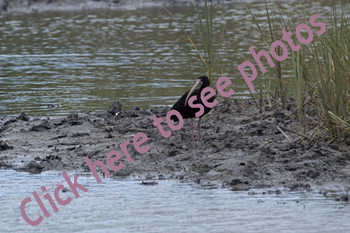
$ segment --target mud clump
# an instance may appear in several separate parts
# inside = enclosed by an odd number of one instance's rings
[[[184,125],[180,130],[174,131],[167,125],[165,117],[170,108],[158,106],[147,111],[138,107],[125,111],[117,100],[103,113],[72,113],[66,117],[44,118],[34,118],[27,121],[11,117],[2,120],[2,124],[11,121],[1,133],[1,169],[17,169],[12,164],[23,162],[28,164],[18,170],[36,173],[49,170],[66,171],[73,170],[84,172],[90,171],[84,160],[87,156],[92,163],[99,160],[106,164],[106,155],[114,149],[123,156],[117,163],[123,163],[123,167],[119,172],[110,171],[112,177],[123,179],[127,177],[162,177],[162,179],[179,179],[183,182],[211,182],[208,188],[221,186],[236,190],[248,190],[252,188],[283,187],[288,190],[309,190],[317,186],[335,186],[347,184],[350,180],[350,155],[347,144],[331,144],[324,142],[310,142],[296,134],[286,131],[288,138],[278,130],[278,126],[298,132],[299,123],[290,111],[265,111],[260,113],[247,101],[240,103],[234,101],[218,104],[202,121],[202,140],[191,142],[191,120],[185,120]],[[144,133],[149,139],[142,146],[149,144],[150,148],[144,155],[138,152],[132,144],[133,138],[138,132]],[[152,115],[163,118],[162,127],[172,135],[165,139],[153,124]],[[127,140],[131,143],[126,147],[133,161],[129,163],[119,146]],[[102,170],[97,166],[98,174],[103,178]],[[320,134],[327,134],[323,130]]]
[[[44,131],[52,128],[51,127],[51,126],[49,121],[47,120],[43,120],[40,124],[36,125],[31,128],[31,131],[39,131],[37,132]]]
[[[13,164],[12,164],[7,161],[8,162],[2,162],[1,160],[0,165],[0,169],[13,169]]]
[[[22,112],[18,117],[19,120],[25,121],[29,121],[30,119],[31,118],[27,116],[25,112]]]
[[[45,158],[41,160],[40,164],[43,168],[42,171],[55,170],[63,170],[64,165],[61,160],[62,160],[62,158],[58,156],[52,155],[50,155]]]
[[[38,174],[42,172],[43,171],[43,167],[35,162],[36,161],[30,161],[29,163],[24,166],[17,169],[17,171],[26,172],[28,172],[34,174]]]
[[[107,111],[107,112],[112,114],[114,116],[118,113],[122,111],[122,105],[117,101],[115,101],[109,108]]]
[[[0,140],[0,151],[3,151],[13,149],[14,147],[9,145],[7,142]]]

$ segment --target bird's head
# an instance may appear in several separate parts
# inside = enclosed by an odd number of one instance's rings
[[[199,77],[197,83],[199,80],[201,87],[201,88],[208,87],[210,86],[210,82],[208,77],[206,76],[201,76]]]
[[[200,76],[197,81],[189,92],[186,98],[185,102],[185,106],[186,106],[188,99],[196,88],[199,86],[201,86],[201,90],[202,89],[206,87],[209,87],[210,83],[210,82],[207,76]]]

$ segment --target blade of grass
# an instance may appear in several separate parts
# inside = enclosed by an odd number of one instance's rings
[[[187,33],[180,22],[163,6],[163,7],[167,12],[167,13],[173,17],[176,22],[180,25],[187,37],[197,52],[199,56],[203,62],[204,64],[207,68],[208,69],[209,69],[205,61],[197,48],[191,39],[188,35]]]

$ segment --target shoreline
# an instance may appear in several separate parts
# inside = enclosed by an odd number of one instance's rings
[[[289,129],[293,132],[298,132],[298,121],[292,117],[294,106],[288,106],[289,111],[260,111],[253,108],[252,103],[246,100],[242,103],[232,102],[221,103],[212,110],[202,122],[202,141],[191,142],[190,120],[185,120],[184,128],[173,132],[169,138],[164,138],[152,123],[152,114],[164,119],[170,107],[156,107],[149,110],[144,110],[137,107],[125,112],[117,101],[107,111],[98,113],[74,113],[64,117],[31,118],[22,113],[20,116],[0,119],[0,169],[9,169],[37,174],[46,171],[73,171],[92,174],[84,160],[87,156],[92,164],[97,160],[102,161],[107,167],[106,156],[109,151],[116,150],[122,155],[120,161],[125,165],[118,173],[109,169],[112,178],[122,179],[136,177],[147,180],[170,179],[177,179],[183,182],[192,182],[200,184],[204,187],[224,187],[239,191],[248,191],[249,189],[282,188],[292,191],[301,190],[342,188],[350,182],[350,170],[348,146],[344,144],[329,144],[321,141],[315,142],[306,142],[298,135],[285,131],[289,139],[284,136],[277,128]],[[133,136],[139,132],[146,134],[151,149],[144,154],[139,153],[132,144]],[[130,140],[130,144],[127,149],[133,161],[129,162],[118,146],[126,140]],[[98,167],[97,171],[102,180],[102,169]],[[161,123],[165,130],[172,130],[166,125]]]

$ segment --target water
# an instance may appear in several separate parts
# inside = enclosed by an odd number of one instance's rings
[[[1,186],[0,201],[1,208],[0,213],[1,219],[0,232],[147,232],[307,232],[348,232],[349,227],[350,207],[349,203],[335,202],[333,198],[325,197],[315,192],[292,192],[288,193],[284,192],[280,195],[272,194],[262,194],[262,190],[258,190],[258,195],[247,195],[247,192],[234,192],[227,189],[204,189],[197,185],[181,183],[174,181],[158,181],[159,185],[151,186],[140,185],[141,181],[132,180],[120,181],[113,179],[103,179],[102,183],[98,184],[93,177],[79,177],[78,182],[90,190],[85,193],[79,190],[80,197],[75,199],[72,192],[61,193],[60,197],[64,200],[69,196],[73,199],[67,206],[61,206],[55,202],[59,209],[56,214],[47,202],[42,198],[51,216],[46,218],[37,226],[31,226],[24,221],[20,211],[20,203],[27,197],[32,197],[33,202],[27,204],[26,209],[28,216],[33,219],[43,214],[37,205],[31,193],[35,190],[39,193],[41,185],[49,187],[59,183],[63,178],[61,174],[47,172],[36,175],[11,171],[0,170],[0,182]],[[72,173],[68,176],[73,177]]]
[[[100,111],[106,110],[113,101],[119,100],[127,110],[138,105],[146,109],[156,105],[171,105],[193,85],[188,60],[196,77],[205,73],[204,67],[179,25],[160,7],[123,11],[52,12],[48,13],[19,15],[0,18],[0,117],[11,115],[25,111],[32,116],[66,115],[71,112]],[[223,26],[226,21],[225,36],[219,54],[221,65],[217,62],[213,72],[216,79],[223,74],[233,80],[234,98],[249,98],[248,88],[236,66],[247,60],[253,60],[248,48],[253,45],[256,51],[267,48],[244,4],[233,4],[231,5],[217,5],[213,11],[214,39],[217,47]],[[200,42],[197,19],[194,8],[168,8],[182,24],[203,54],[203,49]],[[319,0],[318,9],[325,23],[335,3]],[[265,14],[264,5],[252,5],[253,11],[264,29],[268,30]],[[282,64],[283,77],[286,81],[292,75],[290,55]],[[276,79],[271,70],[263,75],[260,71],[255,82],[257,88],[260,78],[264,86],[269,78]],[[271,7],[271,16],[275,17],[276,34],[281,36],[279,13]],[[301,12],[302,8],[298,3],[277,5],[292,11]],[[290,16],[295,28],[300,22],[304,22],[300,16],[295,14]],[[311,12],[316,13],[316,4],[304,3]],[[47,104],[58,104],[62,107],[48,110]]]

